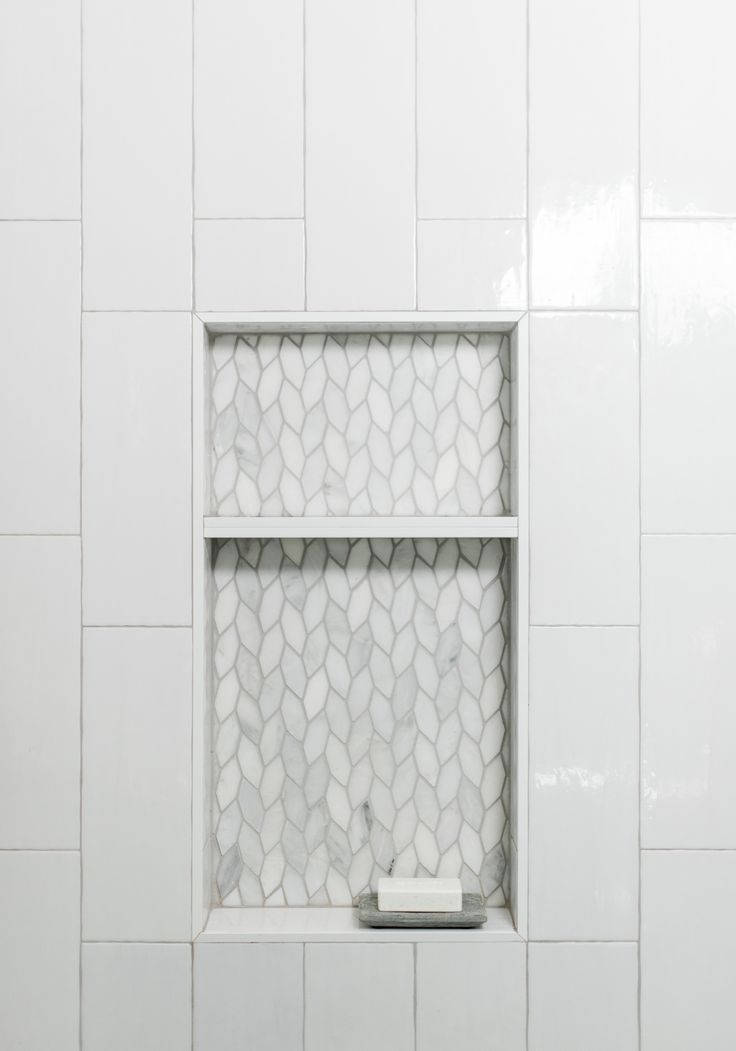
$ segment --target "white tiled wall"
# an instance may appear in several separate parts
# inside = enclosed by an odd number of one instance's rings
[[[153,1046],[182,1051],[190,1045],[188,921],[190,680],[190,310],[532,308],[532,814],[528,1048],[730,1051],[734,1043],[734,949],[733,606],[735,491],[736,200],[732,45],[736,18],[731,0],[530,0],[379,0],[248,0],[92,0],[6,0],[0,7],[0,299],[4,321],[0,362],[0,570],[0,895],[4,941],[0,1047],[72,1050],[83,1049]],[[451,956],[422,950],[414,1018],[410,947],[309,946],[306,951],[306,1028],[292,1031],[310,1047],[433,1047],[432,990],[441,989]],[[218,1020],[203,984],[194,1026],[212,1051],[243,1025],[235,1003]],[[255,949],[238,967],[281,996],[288,971]],[[507,1024],[509,1048],[526,1038],[491,1005],[466,1021],[469,1034]],[[84,946],[80,1001],[80,870],[86,938],[114,941]],[[510,991],[517,1012],[526,1012],[522,977]],[[154,755],[145,737],[154,727],[166,744]],[[634,799],[641,783],[643,853]],[[639,978],[641,1037],[633,1006]]]

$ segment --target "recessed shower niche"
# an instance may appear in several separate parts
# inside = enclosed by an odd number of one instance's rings
[[[349,908],[385,874],[460,876],[464,890],[482,894],[488,904],[520,914],[519,753],[519,612],[523,577],[519,561],[519,434],[520,344],[518,326],[496,319],[458,323],[416,316],[406,321],[315,320],[303,314],[303,321],[216,323],[203,333],[204,535],[202,600],[203,682],[203,903],[207,909]]]

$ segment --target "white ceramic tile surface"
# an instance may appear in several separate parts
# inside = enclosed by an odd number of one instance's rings
[[[185,314],[99,314],[85,314],[83,332],[83,481],[84,623],[89,624],[187,624],[191,622],[191,466],[190,317]]]
[[[0,447],[5,451],[0,460],[0,533],[71,533],[79,531],[79,387],[80,229],[78,223],[6,222],[0,224],[0,309],[4,321],[0,357]]]
[[[736,536],[694,537],[644,537],[642,556],[642,838],[646,847],[736,848],[736,770],[732,744],[736,735],[736,708],[733,702],[733,686],[736,675]]]
[[[475,218],[524,217],[526,205],[526,6],[499,0],[423,0],[417,6],[417,131],[418,215],[422,218]]]
[[[0,169],[0,219],[79,219],[80,209],[80,0],[57,4],[46,0],[6,0],[0,7],[0,140],[3,144],[4,159]]]
[[[85,944],[82,955],[82,1051],[191,1051],[192,1000],[191,949],[190,945],[122,944]]]
[[[83,920],[86,940],[185,941],[189,936],[190,900],[191,742],[191,633],[188,629],[144,628],[91,628],[84,631],[84,708],[82,841],[84,881]]]
[[[195,0],[195,119],[195,215],[208,218],[302,216],[303,212],[303,0],[273,0],[265,5],[257,0]]]
[[[638,865],[638,631],[632,628],[535,628],[530,635],[530,936],[536,940],[629,940],[637,937]]]
[[[533,307],[626,308],[637,306],[637,216],[636,185],[638,154],[638,0],[600,0],[594,4],[575,0],[530,0],[530,167],[529,171],[531,258],[531,303]]]
[[[734,1008],[734,976],[736,972],[736,852],[652,852],[642,852],[641,999],[641,1051],[730,1051],[736,1044],[736,1012]]]
[[[525,222],[512,220],[428,220],[417,223],[417,268],[418,308],[429,310],[487,310],[522,309],[527,305],[526,274],[527,259]]]
[[[538,624],[636,624],[639,618],[639,451],[637,318],[635,314],[549,314],[532,316],[530,376],[531,622]]]
[[[195,300],[197,309],[202,311],[297,310],[304,308],[304,222],[300,219],[274,219],[226,220],[196,220],[195,225]]]
[[[634,1051],[638,1046],[638,964],[636,944],[529,944],[529,1051]],[[662,1051],[671,1045],[661,1044]]]
[[[375,1051],[379,1048],[389,1048],[393,1051],[414,1051],[414,972],[413,949],[411,945],[346,945],[310,944],[305,947],[305,1051]]]
[[[309,0],[306,13],[306,167],[307,307],[314,310],[413,309],[415,301],[414,272],[415,205],[415,51],[414,0]]]
[[[302,945],[256,944],[198,944],[194,951],[194,1051],[222,1051],[243,1046],[256,1048],[260,1051],[303,1051],[303,969],[304,949]]]
[[[416,1003],[417,1051],[467,1051],[490,1046],[507,1051],[526,1051],[526,946],[520,942],[505,944],[421,944],[417,946],[416,969]]]
[[[84,4],[83,61],[83,127],[84,305],[87,310],[189,309],[191,303],[192,133],[192,6],[171,0],[88,0]]]
[[[736,465],[736,416],[731,395],[736,385],[736,356],[733,351],[736,334],[736,222],[645,222],[642,235],[642,511],[644,532],[727,532],[736,530],[736,489],[732,483]]]
[[[0,929],[2,933],[2,980],[0,984],[0,1046],[9,1051],[79,1051],[79,904],[80,880],[78,852],[0,852]]]
[[[77,537],[1,537],[0,548],[0,768],[0,848],[77,849],[79,845],[80,745],[80,545]]]

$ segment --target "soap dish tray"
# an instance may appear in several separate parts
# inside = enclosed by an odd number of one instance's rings
[[[462,894],[462,910],[455,912],[409,912],[401,911],[383,912],[378,909],[378,894],[373,893],[362,895],[358,900],[358,917],[360,922],[368,927],[379,928],[473,928],[482,926],[487,921],[487,910],[481,895],[469,893]]]

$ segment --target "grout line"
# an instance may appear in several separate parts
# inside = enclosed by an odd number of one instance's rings
[[[625,629],[637,629],[640,625],[637,623],[611,623],[601,624],[579,623],[559,623],[553,624],[530,622],[530,629],[542,628],[548,630],[576,628],[574,629],[588,629],[597,630],[614,629],[618,628]]]
[[[308,271],[307,202],[307,76],[307,54],[306,41],[307,37],[306,14],[306,0],[302,0],[302,100],[303,104],[302,121],[302,160],[303,168],[302,179],[303,199],[302,203],[303,219],[303,267],[304,271],[303,282],[304,311],[308,311],[308,300],[307,295],[308,285],[307,281]]]
[[[637,7],[637,75],[638,79],[637,140],[637,204],[638,214],[637,239],[638,347],[638,501],[639,523],[638,566],[639,618],[638,641],[638,680],[637,685],[638,717],[637,749],[638,767],[636,780],[637,788],[637,844],[638,848],[637,925],[637,1034],[639,1049],[642,1041],[641,964],[641,933],[642,925],[641,902],[642,874],[642,744],[642,524],[642,358],[641,354],[642,334],[641,315],[642,293],[642,235],[641,218],[642,189],[641,144],[642,140],[641,129],[642,70],[641,35],[642,31],[641,0]]]
[[[147,630],[191,630],[193,624],[170,624],[148,623],[131,624],[129,623],[91,623],[83,622],[82,627],[86,630],[91,629],[96,630],[119,629],[130,630],[128,629],[138,630],[142,629]]]
[[[211,216],[193,215],[193,222],[257,222],[304,221],[305,215],[301,215],[269,215],[257,216],[253,215],[229,216]]]
[[[2,532],[0,535],[0,540],[5,539],[19,538],[30,539],[81,539],[81,532],[69,533],[37,533],[29,532],[25,533],[21,532]]]
[[[306,959],[306,941],[302,945],[302,1032],[302,1047],[306,1048]]]
[[[413,996],[413,1023],[414,1051],[418,1051],[417,1015],[418,1013],[418,942],[413,942],[413,986],[412,990]]]
[[[195,48],[196,0],[191,0],[191,209],[191,256],[190,260],[191,300],[189,360],[190,414],[190,497],[189,502],[190,524],[190,617],[192,628],[190,643],[190,737],[189,760],[190,772],[189,787],[190,795],[188,840],[190,855],[188,889],[189,904],[188,917],[190,940],[190,1027],[191,1050],[194,1051],[195,1025],[194,927],[193,923],[194,909],[194,867],[196,863],[194,844],[195,802],[194,774],[197,765],[194,761],[194,748],[196,737],[194,730],[195,687],[194,678],[196,663],[194,656],[194,647],[197,643],[193,629],[195,584],[194,577],[194,547],[199,541],[194,525],[194,399],[194,312],[196,305],[196,256],[195,221],[196,203],[195,182],[196,148],[195,125],[195,93],[196,75]]]
[[[25,223],[81,223],[81,217],[75,218],[0,218],[0,223]],[[81,200],[80,202],[80,210],[81,208]]]
[[[82,307],[82,314],[157,314],[175,314],[191,316],[194,311],[190,308],[164,309],[142,308],[109,308],[105,309],[97,308],[92,309]]]
[[[418,280],[419,276],[418,233],[419,220],[418,195],[418,162],[419,156],[418,141],[418,44],[418,0],[414,0],[414,119],[414,243],[413,247],[414,275],[414,310],[418,311]]]
[[[646,216],[640,215],[640,223],[644,222],[688,223],[713,222],[713,223],[736,222],[736,215],[723,215],[715,216],[711,215],[653,216]]]
[[[83,397],[84,389],[84,337],[83,332],[84,310],[84,0],[80,0],[79,21],[80,43],[79,95],[80,115],[80,270],[79,389],[79,560],[80,571],[79,586],[79,631],[79,845],[80,849],[79,868],[79,1048],[83,1051],[83,933],[84,871],[82,851],[84,820],[83,804],[84,690],[84,598],[83,489],[84,467],[83,443],[84,407]]]

